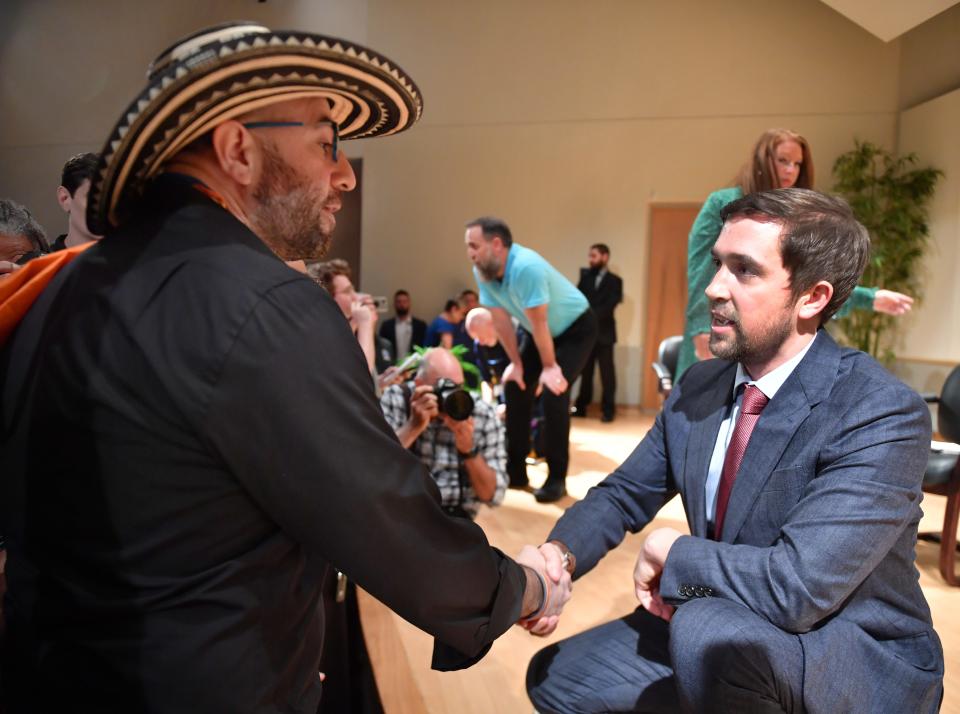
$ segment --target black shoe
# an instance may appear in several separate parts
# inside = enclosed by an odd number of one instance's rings
[[[560,481],[554,482],[547,481],[542,488],[534,490],[534,496],[537,502],[548,503],[557,501],[567,495],[565,483]]]
[[[526,479],[521,480],[517,479],[510,479],[508,486],[508,488],[512,489],[523,490],[529,490],[530,486],[529,481]]]
[[[615,418],[614,415],[610,414],[604,414],[601,418],[601,422],[608,423],[613,422]]]

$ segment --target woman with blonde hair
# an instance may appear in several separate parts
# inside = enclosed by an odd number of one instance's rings
[[[693,225],[688,238],[687,271],[688,296],[683,339],[674,380],[678,379],[688,367],[700,359],[709,359],[710,310],[705,291],[715,272],[711,251],[722,229],[721,209],[729,203],[747,194],[780,188],[814,188],[814,167],[809,144],[804,137],[787,129],[778,128],[765,131],[755,144],[751,157],[740,170],[732,186],[710,193]],[[848,314],[853,309],[870,309],[892,315],[902,315],[911,309],[913,298],[902,293],[876,288],[857,286],[849,300],[842,306],[837,316]]]

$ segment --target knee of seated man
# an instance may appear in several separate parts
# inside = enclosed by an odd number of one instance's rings
[[[526,687],[529,698],[539,710],[548,711],[555,698],[551,685],[547,683],[549,667],[557,653],[558,647],[554,644],[538,651],[529,662],[526,678]]]
[[[715,676],[726,676],[739,669],[745,664],[752,669],[758,660],[772,654],[769,650],[774,644],[769,637],[773,626],[743,606],[721,598],[703,598],[682,604],[673,615],[670,625],[670,655],[674,671],[680,674],[686,668],[709,673]]]

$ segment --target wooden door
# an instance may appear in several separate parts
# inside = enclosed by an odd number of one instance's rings
[[[687,239],[691,227],[700,209],[700,204],[675,204],[671,205],[652,205],[650,213],[649,249],[646,279],[647,291],[641,383],[642,387],[641,407],[645,410],[658,410],[660,405],[656,378],[650,365],[655,361],[660,341],[669,336],[682,334],[687,295],[686,274]]]

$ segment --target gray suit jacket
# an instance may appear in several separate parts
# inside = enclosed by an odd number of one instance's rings
[[[704,482],[721,421],[730,403],[736,364],[715,359],[694,365],[675,388],[647,436],[620,467],[563,516],[549,537],[565,542],[577,556],[577,576],[586,572],[628,532],[639,532],[674,493],[681,493],[691,534],[678,539],[671,550],[660,582],[661,594],[678,607],[691,597],[722,597],[739,603],[802,640],[805,661],[804,694],[806,708],[813,712],[936,711],[942,691],[943,657],[914,564],[922,478],[929,449],[929,413],[921,398],[863,353],[841,348],[822,330],[814,345],[764,410],[752,435],[730,499],[721,543],[706,539]]]

